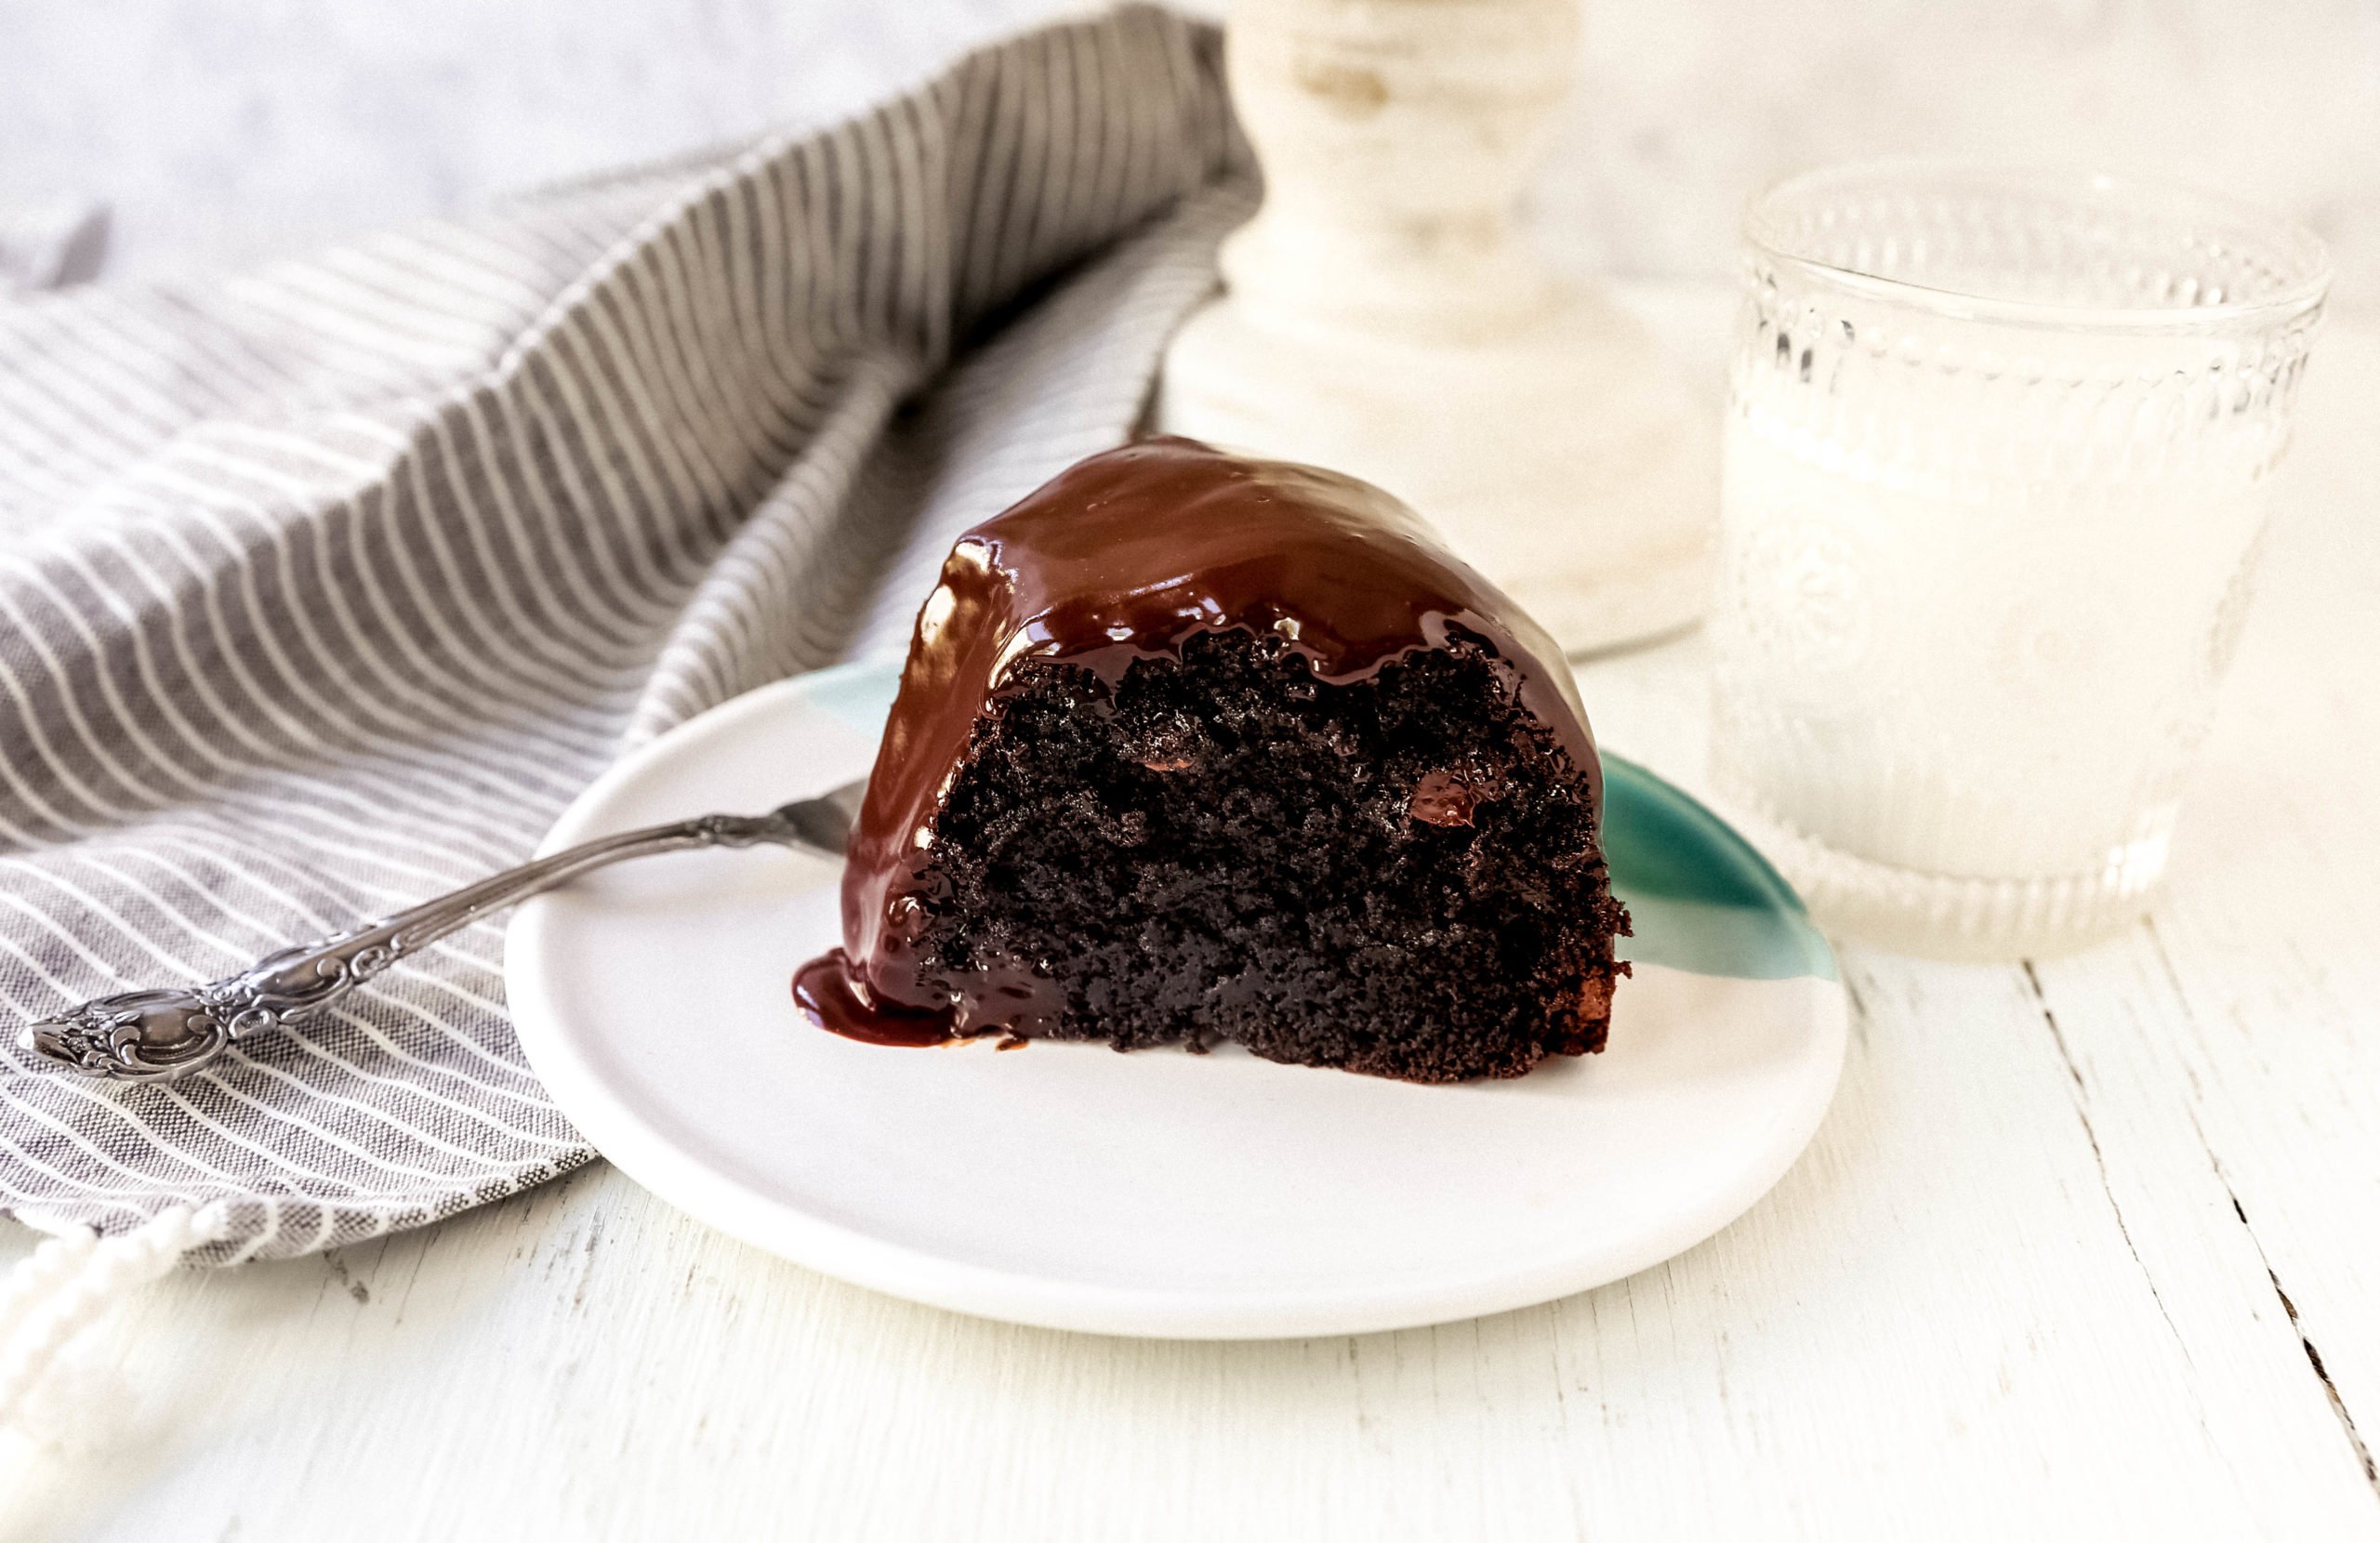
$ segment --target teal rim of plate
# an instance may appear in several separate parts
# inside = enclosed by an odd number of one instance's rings
[[[1631,910],[1634,935],[1620,942],[1620,957],[1703,975],[1753,980],[1839,979],[1833,953],[1790,884],[1739,833],[1694,798],[1632,760],[1605,753],[1606,805],[1602,840],[1614,890]]]
[[[1606,753],[1604,845],[1614,890],[1631,910],[1635,935],[1620,940],[1620,957],[1700,975],[1748,980],[1838,979],[1833,954],[1790,885],[1743,837],[1698,800],[1634,761]],[[802,678],[804,699],[865,738],[879,739],[899,681],[900,659],[877,659],[839,666]]]
[[[880,740],[894,699],[904,661],[900,656],[858,661],[836,666],[798,677],[804,700],[866,739]]]

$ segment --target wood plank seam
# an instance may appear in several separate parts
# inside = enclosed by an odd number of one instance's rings
[[[2268,1256],[2219,1160],[2201,1127],[2195,1111],[2190,1112],[2191,1122],[2215,1175],[2257,1254],[2281,1305],[2362,1470],[2366,1480],[2380,1497],[2380,1470],[2347,1403],[2326,1369],[2320,1352],[2301,1324],[2299,1313]]]
[[[2299,1312],[2281,1282],[2207,1135],[2195,1107],[2185,1105],[2194,1133],[2261,1263],[2288,1320],[2367,1481],[2380,1497],[2380,1470],[2350,1408],[2325,1366],[2319,1351],[2301,1323]],[[2196,1026],[2194,1010],[2175,962],[2152,917],[2142,923],[2151,953],[2164,975],[2182,1013]]]
[[[2186,1362],[2190,1360],[2188,1343],[2166,1304],[2154,1275],[2141,1257],[2113,1188],[2105,1157],[2088,1112],[2086,1086],[2045,996],[2032,960],[2019,961],[2030,992],[2071,1083],[2074,1112],[2092,1153],[2098,1178],[2119,1233]]]

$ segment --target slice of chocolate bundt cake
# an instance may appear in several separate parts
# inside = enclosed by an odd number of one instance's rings
[[[1186,441],[1162,438],[1091,458],[959,539],[925,604],[851,847],[842,896],[845,947],[804,968],[796,991],[813,1019],[858,1037],[919,1042],[994,1033],[1110,1042],[1118,1048],[1236,1041],[1263,1057],[1434,1083],[1511,1075],[1603,1045],[1626,914],[1609,891],[1598,841],[1600,767],[1568,671],[1552,641],[1380,489],[1314,468],[1239,459]]]

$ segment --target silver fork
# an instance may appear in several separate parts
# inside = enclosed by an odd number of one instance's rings
[[[443,896],[315,942],[276,951],[242,972],[196,986],[139,990],[100,997],[25,1027],[19,1035],[19,1047],[81,1074],[128,1081],[168,1081],[200,1070],[232,1043],[318,1011],[410,955],[486,916],[611,864],[663,852],[762,845],[802,846],[840,859],[865,788],[864,779],[758,816],[714,814],[602,837],[526,864]]]

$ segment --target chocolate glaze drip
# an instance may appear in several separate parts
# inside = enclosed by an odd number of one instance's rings
[[[1520,705],[1545,724],[1600,790],[1600,768],[1584,712],[1556,645],[1501,594],[1451,555],[1419,516],[1379,488],[1316,468],[1233,457],[1189,440],[1157,437],[1090,458],[959,538],[921,611],[897,696],[851,840],[841,895],[845,947],[803,968],[795,996],[824,1027],[876,1042],[919,1043],[1004,1029],[1029,1035],[1056,1016],[1063,996],[1053,981],[1008,970],[955,1002],[922,984],[913,951],[939,802],[968,751],[972,731],[1020,659],[1064,659],[1118,683],[1134,660],[1173,654],[1198,633],[1234,629],[1280,637],[1328,683],[1352,683],[1411,651],[1446,647],[1452,627],[1484,640],[1512,666]]]
[[[957,1037],[953,1029],[955,1012],[950,1007],[919,1009],[878,1003],[853,969],[844,950],[838,947],[802,966],[793,977],[792,993],[798,1007],[814,1022],[842,1036],[875,1044],[921,1047],[946,1043]]]

